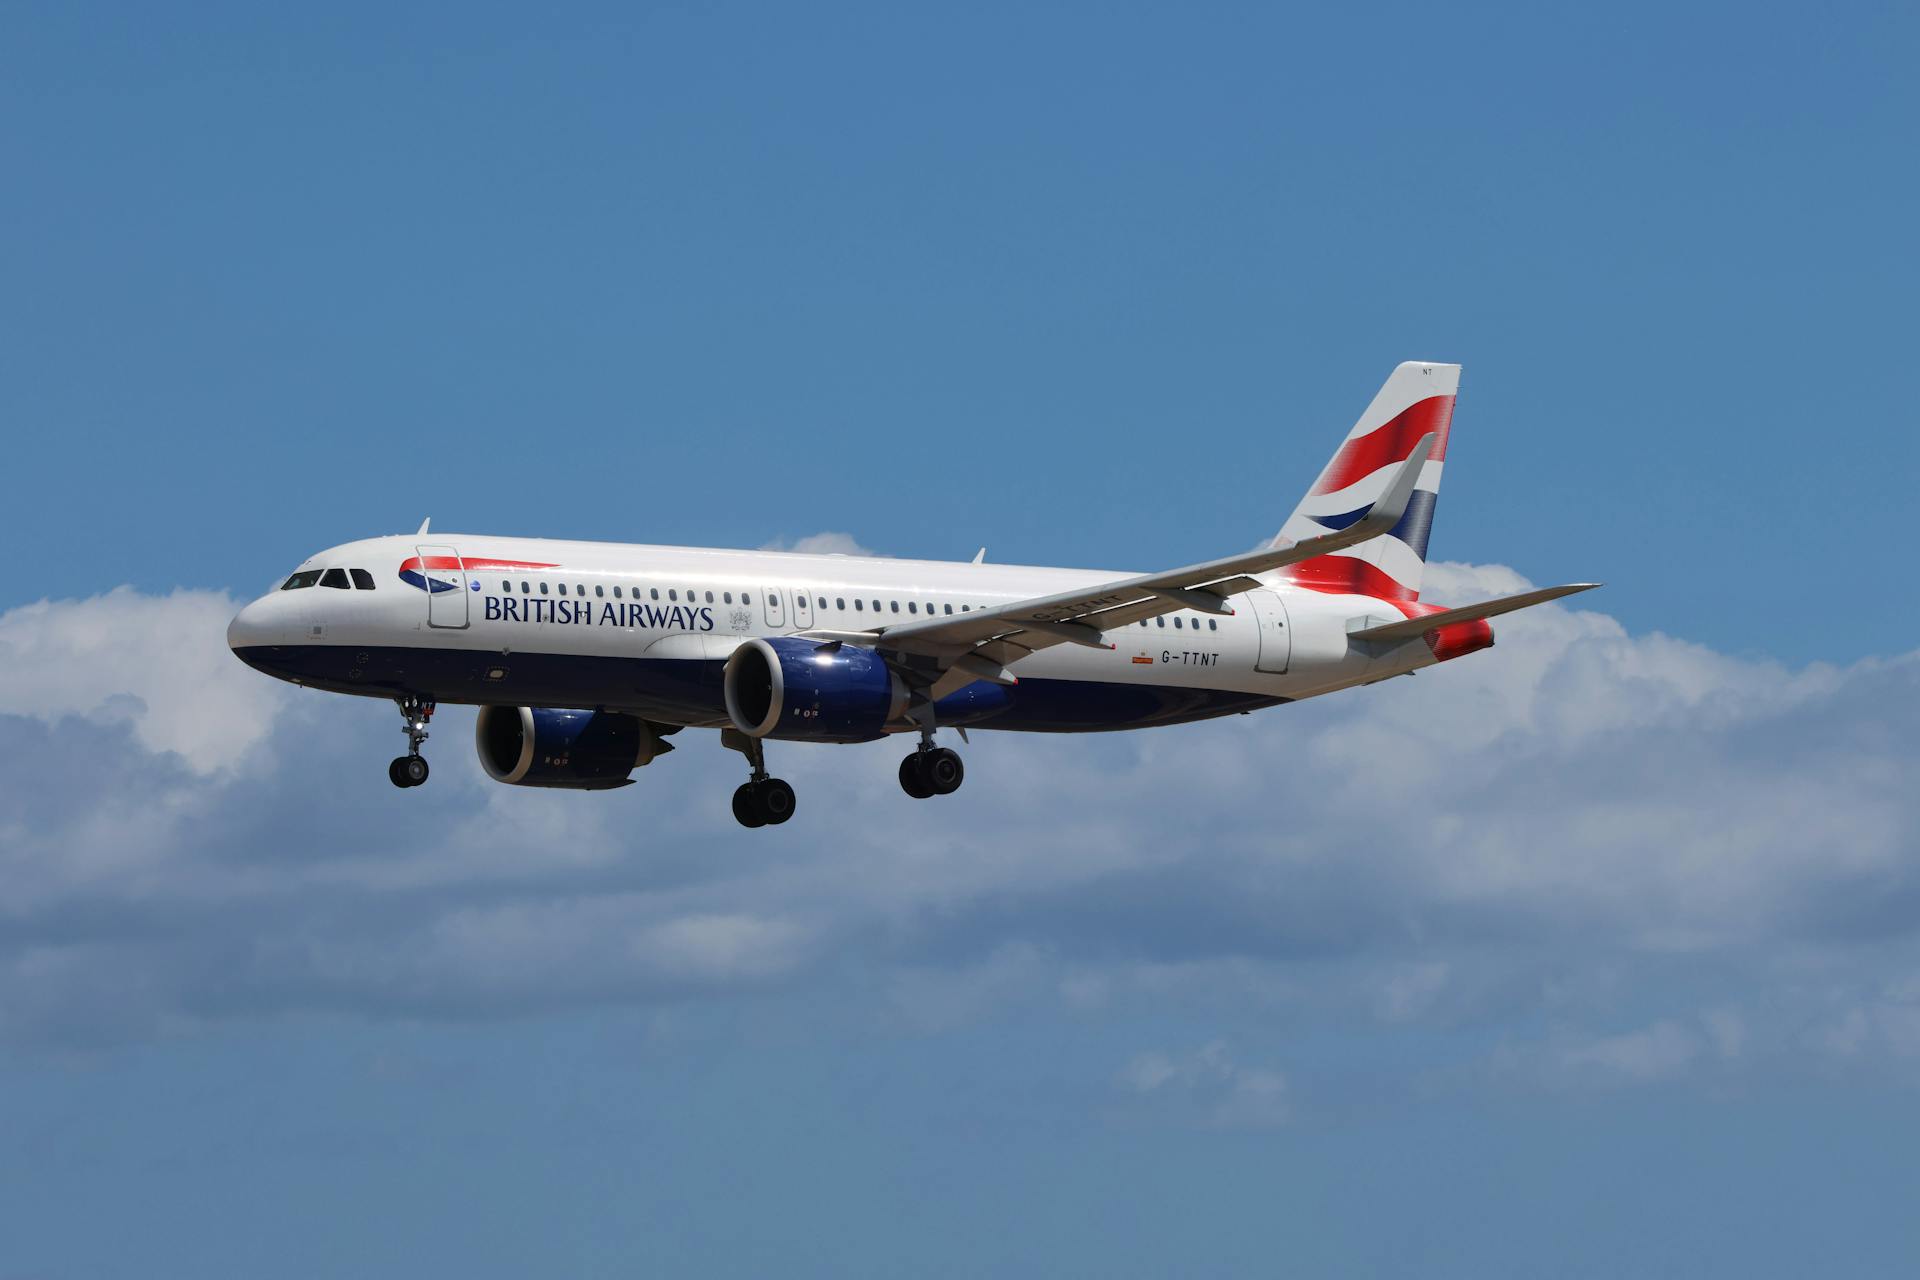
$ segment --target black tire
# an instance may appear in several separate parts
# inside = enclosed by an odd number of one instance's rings
[[[732,801],[733,812],[736,819],[743,827],[756,828],[765,825],[767,819],[761,809],[756,791],[752,783],[743,784],[735,791]]]
[[[401,758],[402,770],[406,778],[408,786],[420,786],[428,780],[430,769],[427,761],[424,757],[411,755]]]
[[[389,779],[396,787],[404,789],[412,785],[405,774],[406,757],[397,757],[389,763]]]
[[[926,780],[922,766],[923,756],[917,751],[903,758],[899,770],[899,783],[904,792],[914,799],[928,799],[934,794]]]
[[[792,818],[797,802],[794,789],[782,779],[768,778],[759,783],[757,799],[760,811],[769,825],[781,824]]]
[[[958,790],[964,779],[964,766],[959,754],[948,748],[937,748],[927,754],[921,770],[932,795],[949,795]]]

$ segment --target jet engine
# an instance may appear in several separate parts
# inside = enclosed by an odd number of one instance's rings
[[[724,703],[736,729],[752,737],[840,743],[870,741],[884,736],[886,725],[904,713],[909,695],[905,685],[878,654],[868,648],[783,637],[749,639],[736,648],[726,663],[723,679]]]
[[[484,706],[476,720],[476,746],[483,768],[495,781],[514,785],[589,790],[628,786],[632,770],[673,749],[655,725],[637,717],[616,712],[511,706]]]

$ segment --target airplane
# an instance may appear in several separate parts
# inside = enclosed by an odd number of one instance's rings
[[[797,810],[793,787],[767,772],[766,743],[864,743],[897,734],[918,737],[898,769],[901,789],[916,800],[952,794],[965,778],[960,754],[934,741],[939,729],[1067,733],[1147,728],[1249,712],[1415,672],[1492,646],[1490,618],[1601,585],[1571,583],[1451,609],[1419,598],[1460,374],[1460,365],[1412,361],[1396,367],[1276,536],[1255,550],[1163,572],[1141,574],[986,563],[984,550],[967,562],[434,534],[425,522],[415,534],[350,542],[318,553],[232,619],[227,643],[248,666],[299,686],[394,701],[409,745],[388,767],[394,786],[417,787],[430,776],[421,748],[439,703],[477,705],[476,748],[485,773],[502,784],[586,790],[616,789],[670,750],[681,729],[719,729],[723,744],[746,757],[750,777],[733,793],[732,814],[747,828],[784,824]]]

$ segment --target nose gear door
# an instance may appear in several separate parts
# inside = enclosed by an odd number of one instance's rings
[[[1288,615],[1284,602],[1278,594],[1264,590],[1254,590],[1247,593],[1258,628],[1259,648],[1255,669],[1260,672],[1280,674],[1287,672],[1291,651],[1291,634],[1288,628]]]
[[[455,549],[448,546],[421,546],[416,547],[420,557],[421,573],[428,595],[428,625],[433,628],[461,629],[470,626],[468,593],[463,562]]]

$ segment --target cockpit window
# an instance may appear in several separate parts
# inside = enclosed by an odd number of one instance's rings
[[[325,571],[320,580],[320,585],[328,588],[349,589],[349,581],[345,570],[340,568],[333,568]]]
[[[318,582],[321,576],[321,571],[317,570],[297,572],[290,576],[283,585],[281,590],[292,590],[312,587]]]
[[[359,568],[349,569],[355,588],[362,590],[375,590],[375,582],[370,572]]]

